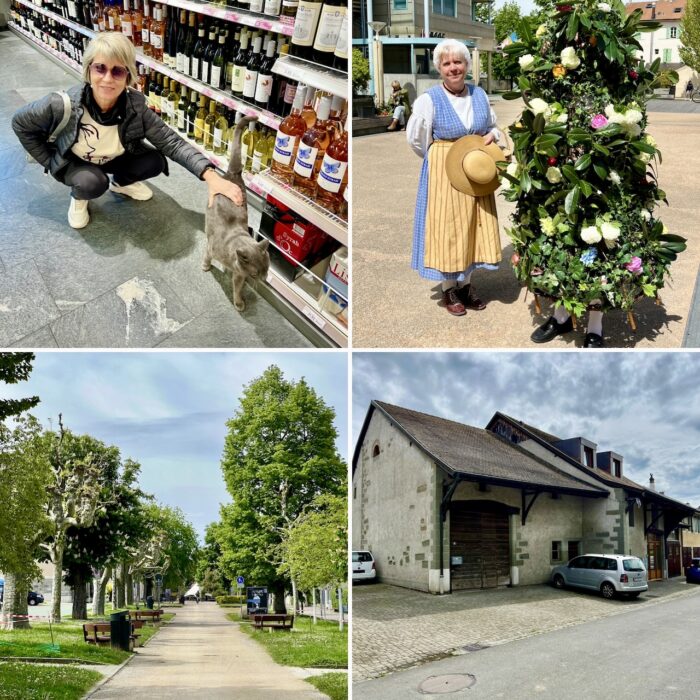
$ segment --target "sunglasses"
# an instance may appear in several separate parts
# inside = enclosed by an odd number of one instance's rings
[[[112,67],[111,69],[102,63],[92,63],[89,68],[99,76],[103,77],[110,73],[115,80],[123,80],[128,76],[129,72],[126,67],[118,66]]]

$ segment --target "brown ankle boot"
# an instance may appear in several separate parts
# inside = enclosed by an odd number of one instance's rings
[[[486,304],[477,297],[473,292],[470,283],[458,289],[458,296],[465,308],[475,310],[482,310],[486,308]]]
[[[393,119],[391,123],[387,128],[387,131],[396,131],[398,128],[398,121],[397,119]]]

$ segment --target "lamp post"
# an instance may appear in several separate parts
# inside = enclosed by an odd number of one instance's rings
[[[479,53],[478,44],[480,37],[474,37],[468,37],[474,43],[474,47],[472,51],[472,71],[474,83],[475,87],[479,85],[481,69],[480,66],[480,58]]]
[[[383,104],[384,100],[383,69],[383,55],[381,42],[379,38],[379,33],[386,27],[386,22],[374,21],[369,21],[368,25],[374,33],[372,44],[372,87],[376,98],[377,104]]]

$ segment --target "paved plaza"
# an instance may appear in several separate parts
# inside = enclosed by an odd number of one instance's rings
[[[555,589],[546,584],[479,591],[463,591],[443,596],[438,596],[383,584],[353,586],[353,682],[357,683],[457,653],[470,653],[482,647],[489,647],[602,618],[634,611],[657,602],[683,596],[700,594],[700,588],[687,585],[684,580],[675,579],[650,583],[649,591],[636,600],[606,600],[593,593]]]
[[[513,250],[505,232],[515,205],[496,195],[504,258],[497,272],[475,272],[473,280],[478,295],[489,304],[482,312],[469,311],[465,317],[451,317],[438,303],[441,297],[439,284],[421,279],[410,267],[413,215],[421,160],[410,151],[403,131],[355,138],[353,144],[353,345],[359,348],[432,347],[491,347],[542,348],[530,342],[530,333],[547,318],[552,307],[543,302],[541,314],[535,314],[533,295],[527,294],[515,278],[509,261]],[[664,160],[660,168],[660,185],[667,195],[670,206],[661,205],[661,217],[671,232],[688,238],[688,248],[671,267],[672,277],[660,294],[663,307],[646,298],[635,307],[637,331],[633,332],[623,311],[606,313],[604,332],[606,347],[670,348],[683,346],[700,258],[700,235],[695,224],[700,216],[699,180],[700,166],[700,106],[686,101],[658,101],[649,104],[649,131],[657,141]],[[513,123],[522,109],[522,102],[495,99],[493,103],[501,127]],[[544,347],[555,349],[581,347],[584,329],[554,339]]]

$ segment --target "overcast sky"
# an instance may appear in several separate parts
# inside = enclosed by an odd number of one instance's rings
[[[599,352],[531,352],[507,353],[490,351],[461,353],[353,353],[353,450],[371,399],[378,400],[483,428],[497,410],[562,438],[584,437],[596,443],[600,451],[612,450],[624,456],[624,475],[646,486],[652,471],[658,489],[679,500],[700,507],[700,393],[697,388],[700,371],[700,353]]]
[[[119,446],[123,458],[131,457],[142,465],[140,483],[144,491],[151,493],[163,504],[181,507],[202,537],[206,524],[218,519],[219,503],[230,501],[221,473],[220,465],[227,420],[234,416],[243,387],[259,376],[272,364],[279,366],[288,380],[298,380],[303,376],[329,406],[335,408],[339,454],[347,460],[347,358],[345,352],[311,352],[195,353],[167,352],[109,353],[76,353],[38,352],[29,381],[14,385],[0,384],[0,397],[22,397],[38,395],[42,402],[32,411],[46,426],[51,418],[56,428],[58,412],[62,413],[65,427],[78,434],[87,433],[108,444]]]

